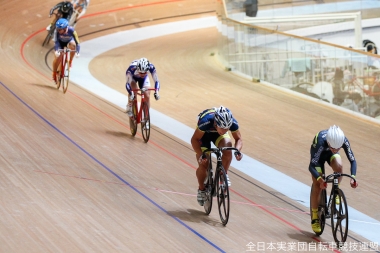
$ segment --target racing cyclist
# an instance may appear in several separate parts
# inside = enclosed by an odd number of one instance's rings
[[[73,0],[72,3],[74,10],[75,12],[76,10],[75,19],[73,23],[72,26],[75,26],[78,21],[85,13],[87,9],[90,2],[90,0]]]
[[[228,131],[230,131],[235,141],[235,147],[240,151],[242,148],[243,143],[238,123],[232,115],[231,111],[225,107],[221,106],[217,108],[206,109],[198,115],[198,120],[197,127],[191,139],[192,146],[196,154],[196,158],[198,163],[198,167],[196,171],[196,175],[198,180],[198,189],[197,200],[200,206],[204,206],[205,190],[204,182],[207,175],[207,166],[208,164],[207,159],[202,159],[202,152],[211,147],[211,142],[213,142],[216,147],[232,147],[232,143]],[[227,173],[232,160],[232,150],[224,150],[222,157],[222,164]],[[243,155],[240,152],[235,154],[236,159],[240,161]],[[227,174],[227,176],[228,186],[232,185]]]
[[[79,57],[80,45],[79,39],[77,34],[73,27],[68,26],[68,20],[64,19],[65,18],[60,18],[56,23],[56,27],[57,31],[55,39],[55,46],[54,48],[55,52],[55,56],[53,62],[53,69],[52,78],[56,83],[56,74],[58,66],[61,60],[62,54],[58,50],[66,47],[75,51],[70,52],[70,56],[69,65],[71,69],[74,56]]]
[[[313,183],[311,195],[311,221],[312,230],[316,233],[320,233],[321,231],[318,214],[318,209],[319,197],[322,190],[326,188],[325,182],[321,176],[324,169],[324,165],[326,161],[330,165],[334,172],[342,173],[343,171],[342,160],[339,151],[342,147],[351,165],[351,174],[354,178],[356,175],[357,164],[349,142],[341,129],[337,126],[333,125],[327,130],[323,130],[316,134],[310,149],[311,158],[309,166],[309,170],[312,175],[312,179]],[[350,182],[352,188],[356,188],[358,185],[352,178]],[[338,178],[341,183],[342,177]],[[338,202],[339,198],[335,201]]]
[[[132,109],[132,101],[134,100],[135,96],[134,92],[132,92],[132,89],[143,88],[143,87],[148,88],[150,87],[150,81],[148,75],[148,71],[150,72],[152,77],[155,82],[155,91],[154,96],[157,101],[160,98],[159,93],[160,85],[157,74],[155,66],[146,59],[148,58],[141,58],[132,62],[126,71],[126,89],[128,92],[129,101],[126,107],[126,112],[130,118],[133,116]],[[150,107],[150,91],[148,90],[144,92],[145,99],[149,109]]]
[[[54,10],[58,9],[57,17],[47,26],[46,30],[50,30],[52,24],[58,20],[60,18],[64,18],[68,20],[70,20],[71,17],[74,11],[73,5],[69,2],[67,1],[63,1],[55,5],[50,11],[49,16],[50,18],[54,11]]]

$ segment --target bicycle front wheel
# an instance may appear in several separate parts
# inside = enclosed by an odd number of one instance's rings
[[[337,188],[334,192],[331,207],[331,224],[333,236],[335,241],[339,247],[343,246],[343,243],[346,241],[348,233],[348,212],[346,199],[344,194],[342,190]]]
[[[223,167],[221,166],[216,172],[216,193],[219,212],[220,218],[224,227],[227,223],[229,218],[230,207],[229,190],[228,183],[226,175],[226,173]]]
[[[70,71],[69,60],[68,53],[66,53],[64,61],[64,66],[63,71],[64,69],[64,74],[62,79],[62,83],[63,93],[67,93],[66,92],[68,88],[69,82],[69,75]]]
[[[149,108],[146,102],[145,101],[142,105],[142,114],[141,129],[143,138],[145,142],[148,142],[150,135],[150,115]]]
[[[135,136],[137,132],[137,100],[134,100],[132,106],[133,117],[129,117],[129,121],[130,129],[132,136]]]
[[[54,31],[53,27],[51,27],[51,28],[48,32],[46,36],[44,41],[43,42],[42,46],[48,45],[51,38],[53,37]]]
[[[214,182],[213,178],[213,174],[211,157],[210,155],[209,160],[209,164],[207,172],[207,176],[205,181],[206,197],[204,203],[205,214],[209,215],[212,209],[213,195],[213,182]]]

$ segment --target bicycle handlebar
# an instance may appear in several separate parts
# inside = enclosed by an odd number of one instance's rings
[[[63,51],[70,52],[76,52],[76,50],[73,50],[66,48],[62,49],[58,49],[57,52],[65,52]]]
[[[332,180],[332,178],[338,178],[342,176],[345,176],[350,178],[354,180],[354,183],[356,183],[356,179],[350,175],[341,173],[335,173],[328,175],[325,180],[325,182],[330,183],[334,182]]]
[[[202,158],[205,159],[206,159],[206,153],[209,152],[216,154],[218,156],[220,156],[221,152],[225,150],[235,150],[234,155],[237,156],[235,155],[240,155],[241,153],[237,148],[231,147],[223,147],[219,148],[209,148],[203,151],[202,154]]]
[[[153,88],[148,88],[142,87],[144,88],[139,89],[141,88],[135,89],[131,89],[131,91],[138,92],[140,91],[143,92],[150,90],[156,90]]]

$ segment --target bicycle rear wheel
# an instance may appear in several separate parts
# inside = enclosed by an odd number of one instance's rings
[[[207,172],[207,176],[205,181],[206,197],[204,203],[205,214],[209,215],[212,209],[213,195],[214,190],[215,190],[213,182],[213,173],[211,157],[210,155],[209,160],[209,164]]]
[[[343,243],[346,241],[348,233],[348,212],[346,199],[344,194],[342,190],[337,188],[334,192],[332,200],[331,209],[331,224],[333,236],[335,241],[339,247],[343,246]],[[339,202],[340,203],[337,203],[336,198],[338,198]]]
[[[133,116],[131,117],[129,117],[129,121],[130,129],[132,136],[135,136],[137,132],[137,101],[135,98],[132,103],[132,108]]]
[[[143,102],[142,107],[142,114],[141,129],[143,138],[145,142],[148,142],[150,135],[150,117],[149,108],[146,102]]]
[[[226,175],[226,173],[223,167],[221,166],[220,168],[216,170],[216,193],[219,212],[220,218],[224,227],[227,223],[229,218],[230,206],[229,192],[228,183]]]

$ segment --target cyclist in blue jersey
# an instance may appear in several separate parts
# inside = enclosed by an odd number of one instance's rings
[[[135,96],[134,92],[132,92],[132,89],[136,89],[139,87],[140,89],[144,87],[149,88],[150,86],[150,81],[148,75],[148,71],[150,72],[152,77],[155,82],[155,91],[154,96],[157,101],[160,98],[159,93],[160,85],[157,74],[155,66],[151,63],[145,58],[142,58],[137,60],[132,61],[132,62],[126,71],[126,90],[128,91],[129,101],[126,107],[126,112],[130,118],[133,116],[132,109],[132,101],[134,100]],[[144,93],[145,97],[148,107],[150,107],[150,91],[145,91]]]
[[[73,27],[68,26],[68,22],[65,18],[60,18],[56,23],[57,32],[55,36],[55,56],[53,62],[53,68],[52,79],[56,82],[56,77],[57,69],[61,60],[62,55],[58,51],[58,49],[62,49],[65,47],[75,51],[70,52],[70,58],[69,65],[71,69],[74,56],[79,57],[80,45],[79,39],[77,34]]]
[[[309,170],[312,175],[312,179],[313,183],[311,195],[311,203],[310,203],[312,212],[311,215],[312,222],[311,224],[312,228],[315,233],[320,233],[321,229],[318,217],[318,206],[321,190],[326,188],[325,182],[321,176],[323,168],[324,172],[324,165],[326,161],[330,165],[334,172],[343,173],[342,159],[339,153],[339,149],[343,148],[351,165],[351,174],[354,178],[356,174],[357,164],[349,142],[340,128],[334,125],[327,130],[323,130],[316,134],[310,149],[311,158],[309,166]],[[352,188],[356,188],[358,184],[351,179],[350,183]],[[338,183],[342,180],[341,176]]]
[[[205,181],[207,174],[207,164],[208,166],[207,158],[202,160],[202,152],[211,146],[212,141],[216,147],[232,147],[232,143],[228,131],[230,131],[235,141],[235,147],[240,151],[242,148],[243,143],[239,129],[238,123],[234,118],[230,110],[222,106],[217,108],[206,109],[198,115],[198,123],[194,133],[191,139],[191,143],[193,148],[196,153],[196,157],[198,164],[196,175],[199,183],[197,198],[198,203],[202,206],[204,205],[205,191],[204,181]],[[222,160],[222,164],[227,173],[232,159],[232,150],[227,150],[223,151]],[[236,159],[240,161],[243,155],[241,154],[235,154]],[[228,186],[232,185],[227,174],[227,176]]]

